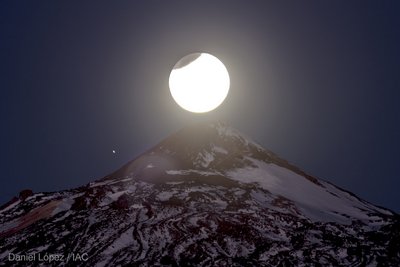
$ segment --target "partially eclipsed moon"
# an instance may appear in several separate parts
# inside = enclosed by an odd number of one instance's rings
[[[179,106],[186,110],[197,113],[202,113],[210,111],[218,107],[224,100],[228,93],[230,85],[230,80],[228,72],[225,66],[219,59],[212,55],[205,53],[193,53],[184,57],[176,63],[169,77],[169,85],[172,96]]]

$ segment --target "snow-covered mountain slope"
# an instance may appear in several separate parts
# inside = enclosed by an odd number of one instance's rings
[[[35,265],[52,265],[113,266],[117,265],[152,266],[324,266],[350,265],[400,266],[400,216],[386,209],[375,206],[338,187],[309,175],[252,141],[235,130],[220,123],[196,125],[182,129],[107,177],[75,189],[52,193],[39,193],[11,203],[0,211],[0,261],[6,264]],[[61,260],[51,262],[35,261],[16,261],[9,257],[15,255],[46,255],[65,255]],[[85,255],[79,259],[70,256]]]

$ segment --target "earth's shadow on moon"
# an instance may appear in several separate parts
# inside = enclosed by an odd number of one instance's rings
[[[193,53],[184,57],[176,63],[174,67],[173,66],[173,70],[182,68],[188,65],[192,62],[194,61],[201,56],[202,53]]]

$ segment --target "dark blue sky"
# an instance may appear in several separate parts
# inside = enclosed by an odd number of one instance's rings
[[[108,174],[169,135],[192,121],[210,119],[225,121],[284,158],[308,172],[353,192],[371,202],[400,212],[400,104],[400,5],[397,1],[263,1],[163,1],[20,1],[0,1],[0,113],[1,119],[0,204],[5,202],[25,187],[37,191],[54,191],[83,185]],[[191,114],[178,107],[171,98],[168,87],[168,76],[174,64],[184,55],[199,51],[211,53],[223,61],[231,75],[231,90],[225,102],[216,110],[205,115]]]

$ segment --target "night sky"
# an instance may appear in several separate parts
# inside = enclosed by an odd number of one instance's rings
[[[375,204],[400,212],[400,1],[173,1],[0,1],[0,112],[1,120],[0,203],[4,203],[23,189],[29,188],[36,192],[61,190],[80,186],[110,173],[187,124],[201,120],[222,120],[307,172],[344,188]],[[202,115],[190,113],[180,108],[171,97],[168,86],[169,73],[177,61],[187,54],[200,51],[215,55],[225,64],[231,76],[231,90],[224,103],[216,110]]]

